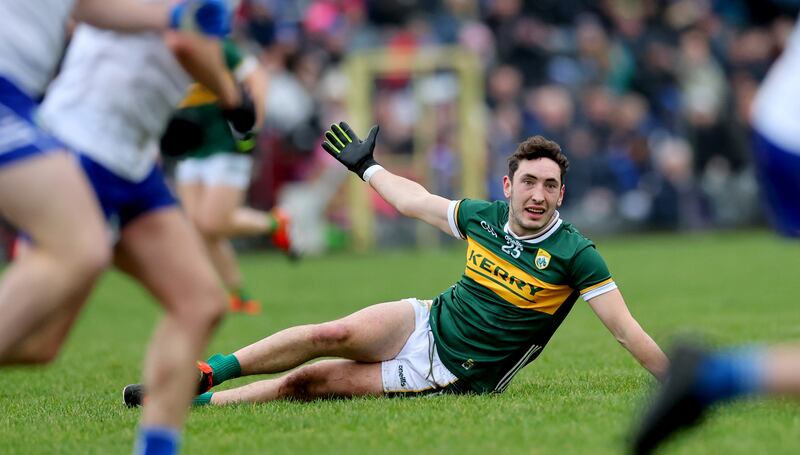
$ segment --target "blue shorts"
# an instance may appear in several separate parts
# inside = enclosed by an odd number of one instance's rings
[[[155,166],[145,179],[140,182],[131,182],[118,176],[87,156],[80,155],[80,163],[94,190],[104,214],[114,232],[115,236],[130,222],[139,216],[161,208],[177,205],[176,199],[166,184],[162,171],[159,167]]]
[[[0,168],[18,160],[65,148],[63,144],[39,128],[34,121],[34,117],[38,104],[14,84],[0,75]]]
[[[793,237],[800,237],[800,154],[790,152],[781,148],[755,130],[752,137],[756,169],[763,197],[766,202],[769,216],[774,227],[780,234]]]

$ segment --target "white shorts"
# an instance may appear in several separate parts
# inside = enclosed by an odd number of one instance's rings
[[[394,359],[382,362],[382,379],[384,392],[388,394],[418,394],[422,395],[437,392],[456,382],[457,378],[442,363],[437,351],[429,321],[430,309],[431,302],[412,298],[404,299],[413,305],[415,316],[415,328],[403,347]]]
[[[207,157],[199,158],[188,158],[179,162],[174,175],[178,184],[201,183],[208,186],[229,186],[241,189],[246,189],[250,182],[253,160],[251,156],[237,153],[218,153]]]

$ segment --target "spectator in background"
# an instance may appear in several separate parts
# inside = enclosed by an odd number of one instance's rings
[[[430,45],[460,45],[475,51],[486,70],[487,124],[502,130],[503,141],[487,146],[491,173],[493,156],[527,135],[541,133],[569,144],[593,143],[591,159],[606,177],[593,176],[582,197],[572,196],[566,208],[606,206],[614,229],[637,229],[651,225],[647,201],[664,198],[662,182],[672,181],[651,150],[666,139],[687,141],[693,189],[706,208],[700,211],[703,221],[687,223],[692,226],[736,226],[752,221],[755,210],[753,174],[747,155],[747,111],[754,90],[785,41],[791,21],[781,17],[783,6],[760,2],[708,2],[687,0],[671,2],[593,2],[578,0],[527,2],[519,0],[456,0],[422,1],[318,0],[299,3],[276,0],[250,0],[253,21],[272,31],[264,52],[269,58],[285,63],[286,73],[301,81],[303,65],[290,65],[291,61],[310,61],[318,74],[299,86],[317,94],[321,74],[340,73],[345,91],[366,89],[348,86],[342,56],[364,49],[388,46],[408,50]],[[373,92],[377,119],[383,126],[396,125],[396,131],[384,130],[381,153],[408,155],[413,134],[425,122],[415,109],[413,79],[406,74],[378,80]],[[312,111],[331,118],[344,107],[312,94]],[[273,188],[306,174],[273,164]],[[679,218],[655,223],[662,228],[688,226]],[[442,141],[436,141],[429,152],[441,155]],[[498,195],[491,176],[487,176],[490,194]],[[584,149],[574,153],[567,146],[566,153],[583,157]],[[286,158],[274,153],[267,157],[273,161]],[[588,195],[594,204],[578,201]],[[294,106],[283,103],[283,110],[294,110]],[[572,129],[581,128],[573,139]]]

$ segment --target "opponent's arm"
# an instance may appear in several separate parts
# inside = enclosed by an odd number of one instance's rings
[[[125,32],[160,31],[171,29],[179,29],[187,31],[195,31],[212,36],[223,36],[228,33],[230,26],[230,14],[223,0],[184,0],[171,6],[166,2],[142,2],[138,0],[78,0],[72,12],[74,19],[97,27]]]
[[[641,327],[631,314],[619,290],[615,289],[590,299],[588,303],[598,317],[623,347],[625,347],[638,362],[659,380],[664,380],[669,361],[661,349]]]
[[[419,219],[440,229],[448,234],[453,235],[448,223],[447,214],[450,201],[440,196],[431,194],[420,184],[387,171],[374,160],[373,153],[376,139],[379,129],[378,125],[373,127],[365,140],[361,141],[346,122],[331,125],[331,130],[326,131],[323,147],[326,151],[358,176],[369,183],[385,200],[403,215]]]
[[[241,100],[239,91],[225,64],[221,47],[219,40],[191,33],[176,31],[164,32],[164,40],[181,65],[194,79],[217,95],[221,107],[232,108],[239,105]]]

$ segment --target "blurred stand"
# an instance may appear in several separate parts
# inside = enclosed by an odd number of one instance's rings
[[[480,193],[494,199],[502,198],[501,178],[506,172],[505,157],[526,137],[539,133],[559,142],[571,161],[563,216],[589,234],[738,228],[764,225],[751,158],[749,113],[756,88],[787,41],[800,1],[645,0],[641,1],[523,0],[244,0],[236,18],[235,37],[259,56],[271,75],[267,117],[249,203],[264,210],[285,203],[299,220],[295,227],[311,254],[342,247],[413,245],[428,248],[449,241],[399,217],[352,179],[327,168],[335,165],[319,148],[320,134],[331,122],[347,119],[360,133],[376,122],[383,127],[376,154],[398,173],[416,179],[435,192],[454,198]],[[464,78],[446,61],[421,68],[402,67],[403,59],[435,49],[454,49],[475,59],[475,68],[468,72],[478,87],[480,109],[463,109]],[[374,68],[399,64],[394,70],[353,72],[352,62],[360,57],[372,59]],[[470,122],[479,122],[486,136],[464,143],[462,133],[471,131]],[[480,169],[480,176],[465,175],[465,162]],[[465,179],[481,186],[465,192]],[[239,246],[266,246],[257,242]]]

